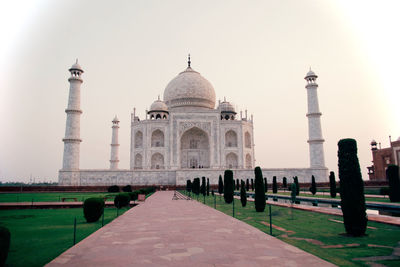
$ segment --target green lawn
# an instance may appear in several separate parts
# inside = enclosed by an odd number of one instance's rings
[[[9,254],[7,259],[6,266],[42,266],[50,261],[72,246],[73,246],[73,234],[74,218],[76,217],[77,221],[76,242],[80,241],[98,229],[102,226],[101,217],[98,222],[92,223],[86,223],[83,214],[83,208],[73,208],[69,209],[35,209],[13,210],[0,210],[0,225],[7,227],[11,233],[11,245]],[[117,208],[105,208],[104,217],[104,224],[108,223],[117,217]],[[119,209],[119,215],[123,214],[128,209]]]
[[[308,194],[300,192],[300,195],[298,196],[305,197],[309,197],[324,198],[340,200],[340,196],[336,196],[336,198],[331,198],[329,193],[326,193],[322,195],[318,194],[316,195]],[[387,197],[383,198],[379,198],[367,197],[365,199],[366,201],[381,202],[390,203],[390,199]],[[278,192],[278,195],[290,195],[290,192]],[[266,194],[272,194],[272,190],[271,192],[267,192]],[[254,191],[249,191],[252,192]]]
[[[39,192],[37,193],[0,193],[0,202],[54,202],[61,201],[62,198],[77,198],[78,201],[83,201],[90,197],[103,197],[107,195],[114,196],[119,193],[97,192]],[[75,201],[70,199],[68,201]]]
[[[326,260],[340,266],[368,266],[365,262],[354,260],[354,258],[376,256],[391,255],[394,248],[400,240],[400,227],[393,226],[374,222],[368,222],[368,226],[373,228],[367,228],[367,236],[361,237],[349,237],[342,235],[345,231],[342,223],[331,220],[343,221],[342,217],[298,210],[295,209],[272,206],[272,224],[281,228],[280,230],[273,228],[273,236]],[[268,205],[265,212],[256,213],[253,202],[248,202],[246,207],[242,209],[240,200],[235,200],[235,217],[269,234],[269,226],[265,224],[269,221]],[[216,208],[232,217],[232,204],[225,204],[223,197],[215,196]],[[214,199],[211,195],[205,199],[207,205],[214,207]],[[390,264],[400,266],[400,260],[395,261],[390,261]],[[325,246],[340,245],[343,247],[333,248],[329,248]],[[202,195],[197,199],[203,203],[203,197]],[[345,247],[350,244],[355,244],[354,247]]]

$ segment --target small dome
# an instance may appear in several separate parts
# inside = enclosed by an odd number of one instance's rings
[[[372,146],[378,145],[377,144],[377,142],[373,139],[370,144]]]
[[[82,72],[83,72],[83,70],[81,66],[79,64],[77,59],[76,61],[71,67],[69,70],[71,71],[72,70],[78,70]]]
[[[223,112],[227,112],[236,113],[235,110],[234,106],[229,102],[228,103],[225,99],[224,101],[220,103],[219,107],[222,113]]]
[[[117,116],[115,116],[112,122],[117,123],[115,122],[119,122],[119,118],[118,120]]]
[[[176,77],[172,80],[169,83],[165,89],[164,94],[164,100],[166,104],[169,108],[180,107],[201,107],[205,108],[214,109],[215,105],[215,92],[213,87],[210,82],[189,66],[187,69],[182,72]]]
[[[319,77],[311,70],[311,67],[308,73],[307,72],[305,79],[313,77],[315,78]]]
[[[164,102],[159,99],[155,101],[154,101],[150,108],[150,111],[168,111],[168,107],[167,106]]]

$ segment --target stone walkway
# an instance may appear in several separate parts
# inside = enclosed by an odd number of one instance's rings
[[[198,202],[189,200],[172,200],[173,192],[164,191],[155,193],[143,203],[127,212],[62,254],[46,266],[188,266],[192,267],[197,266],[334,266],[319,258],[264,233],[253,227]]]

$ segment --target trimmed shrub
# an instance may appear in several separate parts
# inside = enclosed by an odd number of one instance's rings
[[[315,179],[314,175],[312,175],[311,184],[311,188],[310,186],[309,190],[314,196],[316,194],[317,190]]]
[[[192,188],[192,183],[190,179],[188,179],[186,185],[186,190],[187,192],[191,192]]]
[[[389,197],[391,202],[400,202],[400,190],[399,171],[399,167],[396,165],[392,165],[392,164],[387,167],[386,174],[386,179],[389,180]]]
[[[10,238],[11,236],[9,231],[6,227],[0,226],[0,266],[5,266],[5,264],[8,254],[10,246]]]
[[[112,193],[113,192],[120,192],[120,190],[118,186],[117,185],[113,185],[109,187],[108,188],[108,192]]]
[[[291,191],[291,202],[292,204],[296,202],[296,197],[297,193],[296,195],[297,190],[296,185],[295,183],[292,183],[289,188],[289,191]]]
[[[130,200],[130,195],[127,193],[121,193],[117,195],[116,196],[114,200],[114,204],[119,210],[122,207],[129,206]]]
[[[340,185],[341,207],[343,214],[344,224],[347,234],[354,236],[361,236],[365,234],[367,223],[367,219],[364,192],[364,187],[361,174],[359,162],[357,155],[357,144],[355,139],[343,139],[338,142],[338,161]]]
[[[264,177],[264,182],[265,192],[268,192],[268,188],[267,179],[268,178]]]
[[[336,186],[335,175],[333,171],[331,171],[329,176],[330,188],[330,194],[331,198],[335,198],[336,196],[336,191],[337,193]]]
[[[206,191],[207,196],[209,196],[210,192],[210,189],[209,178],[207,178]]]
[[[254,191],[254,181],[255,180],[251,179],[251,190]]]
[[[102,214],[103,214],[105,203],[103,198],[89,198],[84,201],[83,209],[84,215],[84,216],[87,222],[89,223],[98,221]]]
[[[272,190],[273,188],[273,193],[276,194],[278,190],[277,185],[277,183],[276,176],[273,176],[273,186]]]
[[[239,179],[236,179],[236,190],[239,190]]]
[[[233,202],[234,186],[233,174],[232,170],[225,170],[224,177],[224,198],[226,203],[229,204]]]
[[[130,192],[128,193],[130,197],[130,200],[135,201],[138,199],[138,191],[132,191],[134,192]]]
[[[283,188],[287,188],[287,178],[285,177],[283,177],[282,184],[283,184]]]
[[[263,179],[262,171],[260,167],[256,167],[254,171],[255,173],[255,199],[254,204],[255,202],[255,208],[257,212],[263,212],[265,208],[266,204],[265,193],[265,189]]]
[[[214,188],[211,192],[212,196],[214,196]]]
[[[206,195],[206,180],[204,176],[203,175],[200,189],[200,193],[204,196]]]
[[[245,187],[245,183],[242,179],[241,181],[240,198],[242,207],[245,207],[247,203],[247,196]]]
[[[381,187],[379,191],[380,195],[388,195],[389,197],[389,191],[390,193],[389,187]]]
[[[218,189],[218,193],[221,194],[223,193],[224,184],[223,183],[222,177],[223,176],[219,175]]]
[[[246,182],[246,191],[249,191],[250,187],[249,183],[249,179],[247,179]]]
[[[195,178],[193,181],[192,188],[192,192],[197,195],[201,194],[200,193],[200,178]]]
[[[127,185],[123,187],[122,190],[124,192],[132,192],[132,188],[131,185]]]
[[[294,178],[293,176],[293,181],[296,185],[296,196],[298,196],[300,192],[300,189],[298,181],[298,177],[296,175]]]

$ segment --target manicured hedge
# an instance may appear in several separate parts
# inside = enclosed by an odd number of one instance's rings
[[[131,198],[129,194],[127,193],[121,193],[117,195],[116,196],[114,200],[114,204],[118,209],[129,205]]]
[[[396,165],[389,165],[387,168],[386,173],[386,177],[388,181],[389,179],[389,197],[391,202],[400,202],[400,188],[399,171],[399,167]]]
[[[108,187],[108,192],[111,192],[109,193],[114,192],[120,192],[120,190],[118,186],[116,185],[111,185],[113,186]]]
[[[255,204],[255,208],[257,212],[263,212],[265,208],[266,204],[265,194],[265,190],[263,178],[262,171],[260,167],[256,167],[254,171],[255,173],[255,198],[254,202]]]
[[[0,226],[0,266],[5,266],[5,264],[8,254],[10,246],[10,236],[11,236],[9,231],[6,227]]]
[[[89,198],[84,201],[83,209],[84,215],[84,216],[87,222],[94,222],[98,221],[102,214],[103,214],[105,203],[103,198]]]
[[[225,170],[224,177],[224,199],[227,204],[229,204],[233,202],[234,185],[233,174],[232,170]]]
[[[132,188],[131,185],[127,185],[123,187],[122,190],[124,192],[132,192]]]

